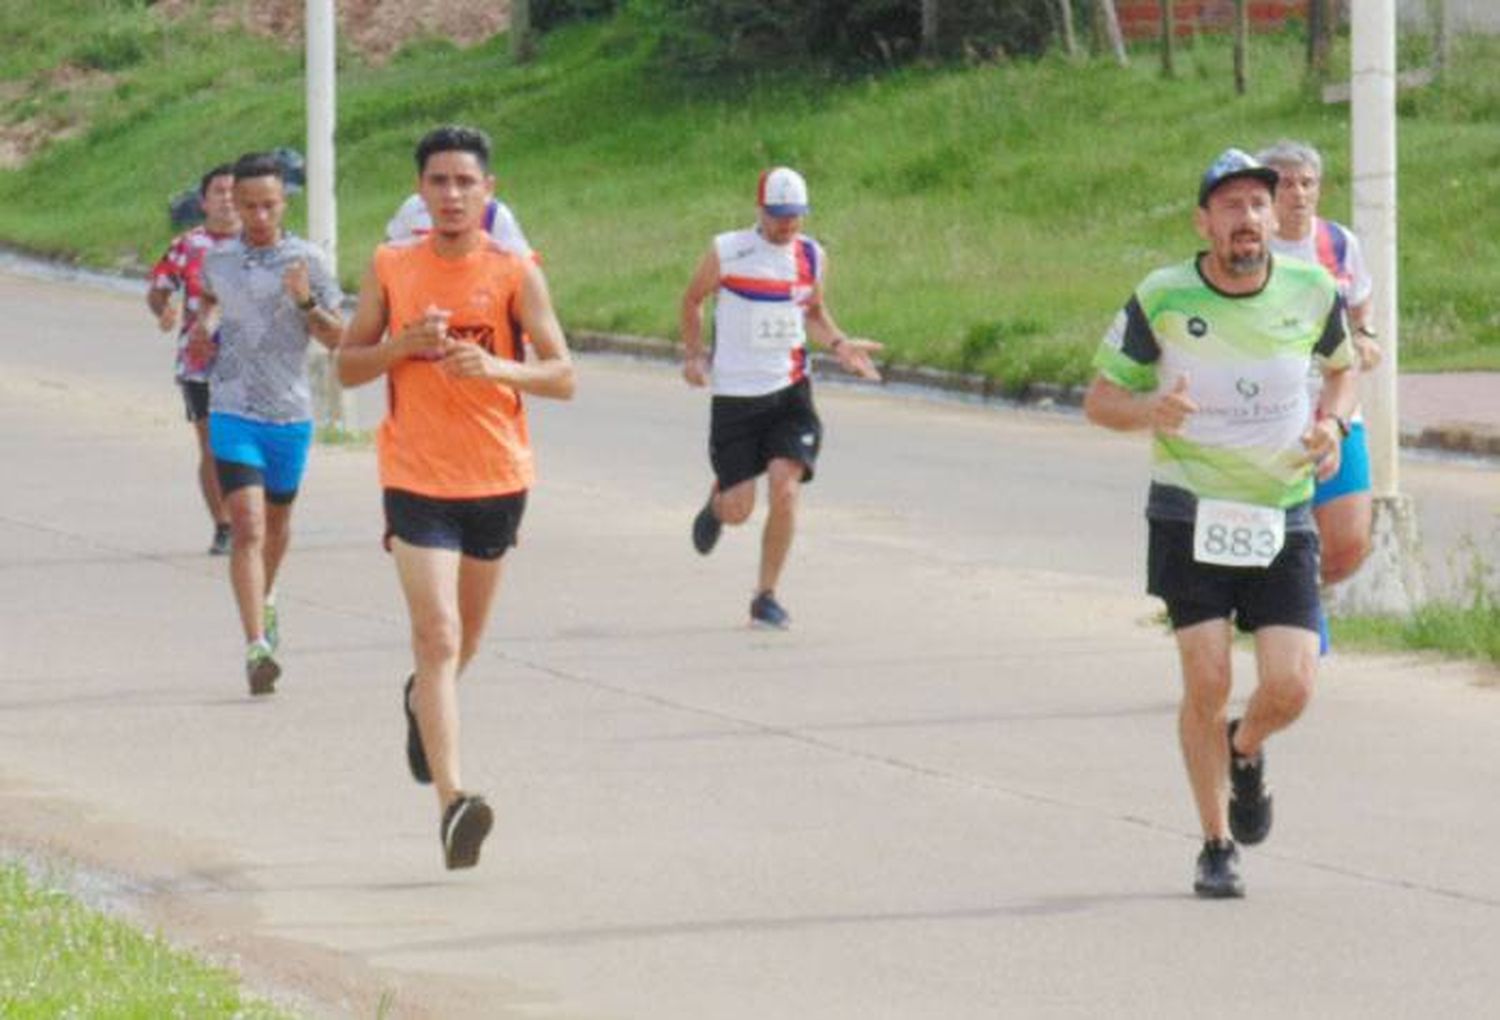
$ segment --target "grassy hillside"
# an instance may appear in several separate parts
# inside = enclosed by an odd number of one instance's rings
[[[1179,78],[1163,81],[1149,52],[1130,69],[1053,61],[960,69],[917,69],[852,80],[813,75],[749,83],[684,82],[653,70],[648,38],[627,20],[549,35],[535,65],[509,67],[503,39],[462,52],[438,40],[412,46],[383,68],[347,56],[341,61],[338,175],[342,274],[355,282],[387,216],[412,185],[411,145],[424,129],[447,119],[478,123],[498,139],[500,188],[541,250],[567,325],[673,336],[679,293],[714,232],[752,221],[754,176],[769,162],[793,163],[809,176],[815,208],[808,229],[830,249],[832,305],[848,329],[885,340],[895,359],[984,371],[1006,381],[1081,381],[1094,343],[1135,282],[1151,268],[1192,252],[1191,208],[1197,173],[1226,144],[1254,147],[1287,135],[1312,140],[1331,156],[1324,211],[1349,217],[1347,107],[1322,105],[1302,85],[1298,38],[1256,39],[1250,96],[1233,95],[1226,44],[1209,39],[1179,54]],[[168,23],[138,2],[0,0],[0,12],[20,40],[0,57],[0,123],[77,120],[82,133],[47,144],[20,169],[0,172],[0,239],[105,265],[147,262],[169,237],[164,200],[208,165],[252,148],[303,144],[301,52],[211,26],[206,15]],[[1465,38],[1448,83],[1403,98],[1401,131],[1403,366],[1500,368],[1500,45]],[[60,81],[59,65],[104,67],[109,74]]]

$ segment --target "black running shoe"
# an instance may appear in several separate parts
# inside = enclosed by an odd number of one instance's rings
[[[772,592],[768,591],[757,594],[750,606],[751,625],[756,627],[787,630],[792,622],[789,614],[776,600]]]
[[[407,725],[406,752],[410,771],[415,781],[422,784],[431,783],[432,779],[416,717],[411,705],[411,695],[415,678],[413,673],[408,679],[403,690],[403,707]]]
[[[1198,856],[1194,891],[1199,897],[1215,899],[1224,898],[1238,898],[1244,896],[1244,885],[1238,871],[1239,854],[1234,843],[1227,840],[1207,840]]]
[[[473,867],[478,863],[481,845],[493,825],[493,812],[481,796],[459,793],[444,812],[440,829],[446,867],[451,870]]]
[[[1272,823],[1272,799],[1264,785],[1264,751],[1250,758],[1234,751],[1233,739],[1240,721],[1232,720],[1227,728],[1230,751],[1230,766],[1231,794],[1229,804],[1229,819],[1231,831],[1236,840],[1245,845],[1257,845],[1268,836]]]
[[[232,549],[232,536],[230,524],[216,524],[213,537],[208,551],[209,555],[228,555]]]
[[[701,555],[707,555],[713,550],[721,534],[722,524],[713,511],[713,501],[711,496],[695,517],[692,526],[692,540],[695,548]]]

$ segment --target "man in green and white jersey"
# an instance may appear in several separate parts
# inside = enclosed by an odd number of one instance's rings
[[[1356,400],[1345,308],[1331,277],[1314,265],[1272,259],[1267,245],[1275,224],[1274,195],[1278,174],[1238,149],[1229,149],[1218,157],[1201,179],[1194,224],[1209,247],[1189,261],[1154,272],[1140,284],[1100,344],[1084,409],[1091,421],[1111,429],[1153,431],[1153,470],[1148,503],[1148,591],[1164,599],[1180,653],[1184,687],[1179,720],[1180,740],[1205,840],[1197,865],[1195,892],[1210,897],[1243,896],[1235,842],[1257,844],[1270,832],[1271,802],[1263,783],[1263,741],[1297,719],[1309,699],[1318,661],[1319,547],[1310,507],[1315,479],[1337,471],[1342,426]],[[1231,681],[1231,623],[1254,636],[1258,683],[1241,719],[1227,720]],[[1326,380],[1315,414],[1305,379],[1316,363]]]

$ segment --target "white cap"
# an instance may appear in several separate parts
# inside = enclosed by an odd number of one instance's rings
[[[771,215],[781,217],[806,215],[809,211],[808,190],[804,178],[795,170],[785,167],[776,167],[766,171],[761,175],[758,190],[758,204]]]

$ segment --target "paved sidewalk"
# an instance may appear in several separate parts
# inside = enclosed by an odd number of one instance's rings
[[[1435,374],[1405,374],[1398,380],[1398,404],[1403,445],[1442,449],[1450,452],[1500,456],[1500,372],[1459,372]]]

